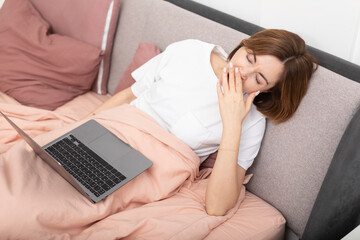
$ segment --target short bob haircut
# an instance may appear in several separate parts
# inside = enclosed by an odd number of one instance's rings
[[[285,30],[271,29],[267,29],[254,34],[249,38],[242,40],[240,44],[229,54],[228,58],[229,62],[239,48],[245,47],[248,52],[258,55],[271,55],[279,59],[284,65],[284,69],[279,82],[273,87],[269,91],[260,93],[254,100],[254,104],[263,115],[276,123],[280,123],[285,121],[292,117],[299,105],[307,90],[311,76],[318,66],[318,62],[316,58],[307,51],[305,43],[298,35]]]

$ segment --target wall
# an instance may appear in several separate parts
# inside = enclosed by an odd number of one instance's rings
[[[258,25],[267,28],[283,28],[298,34],[310,45],[354,63],[360,65],[360,1],[356,0],[304,0],[300,1],[290,0],[225,0],[193,0],[195,1]],[[1,6],[5,0],[0,0],[0,8]]]
[[[288,30],[297,33],[305,40],[307,44],[357,64],[360,65],[360,1],[356,0],[304,0],[300,1],[290,0],[202,0],[193,0],[195,1],[242,19],[258,25],[265,28],[279,28]]]

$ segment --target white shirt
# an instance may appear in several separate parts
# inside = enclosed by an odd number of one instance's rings
[[[222,134],[222,123],[220,114],[216,87],[217,79],[210,62],[212,50],[226,61],[227,55],[221,47],[193,39],[174,43],[168,46],[165,51],[155,57],[133,72],[132,75],[136,82],[130,87],[137,98],[130,104],[145,112],[152,117],[165,129],[187,144],[203,161],[212,153],[218,149]],[[243,122],[238,158],[238,164],[246,170],[251,166],[259,150],[265,129],[265,118],[253,107]]]

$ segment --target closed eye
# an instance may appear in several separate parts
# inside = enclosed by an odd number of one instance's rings
[[[246,55],[247,61],[252,64],[252,63],[248,55]]]
[[[255,79],[257,83],[258,84],[260,85],[261,84],[258,78],[257,73]],[[253,64],[249,57],[249,55],[246,55],[247,61],[252,64]],[[257,59],[255,57],[254,55],[254,59]]]
[[[261,84],[258,78],[257,73],[255,78],[258,85],[260,85]]]

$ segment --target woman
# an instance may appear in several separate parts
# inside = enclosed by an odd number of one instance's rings
[[[206,192],[205,201],[207,213],[211,215],[224,215],[237,201],[246,171],[251,165],[258,152],[265,129],[265,117],[279,124],[289,119],[295,112],[307,90],[310,78],[317,67],[317,60],[307,52],[304,41],[296,34],[283,30],[264,30],[253,35],[249,38],[242,41],[228,56],[221,47],[196,40],[186,40],[169,45],[165,51],[148,62],[132,73],[136,82],[131,87],[118,93],[94,111],[94,113],[125,103],[129,103],[145,112],[155,119],[162,127],[183,141],[196,152],[202,162],[213,152],[218,151],[217,158],[210,177]],[[253,103],[256,107],[251,107]]]

